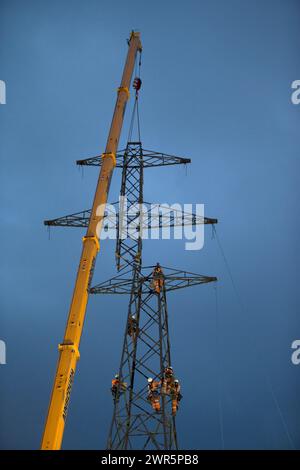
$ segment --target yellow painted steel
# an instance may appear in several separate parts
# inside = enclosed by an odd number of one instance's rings
[[[118,93],[119,92],[123,91],[126,92],[128,98],[128,100],[130,96],[130,92],[128,88],[129,87],[119,87],[118,89]]]
[[[103,153],[101,157],[103,158],[101,159],[107,158],[111,158],[114,164],[114,168],[115,167],[117,162],[116,161],[116,157],[114,153]]]
[[[47,417],[41,446],[41,450],[59,450],[61,447],[72,386],[76,369],[76,365],[79,358],[79,347],[85,316],[88,298],[88,291],[92,278],[95,259],[99,250],[99,237],[103,222],[103,216],[107,200],[111,177],[116,163],[116,154],[123,121],[126,103],[129,96],[129,90],[137,51],[142,49],[139,32],[131,32],[128,51],[120,87],[119,88],[110,130],[103,158],[99,177],[94,198],[89,224],[86,235],[83,239],[83,246],[65,332],[63,341],[59,346],[59,358]]]

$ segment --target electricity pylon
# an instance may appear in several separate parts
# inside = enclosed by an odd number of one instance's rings
[[[171,359],[169,331],[168,325],[167,292],[187,287],[215,281],[216,277],[201,276],[191,273],[159,266],[161,273],[158,280],[155,271],[157,265],[141,269],[138,276],[133,270],[133,277],[129,271],[92,288],[90,294],[129,294],[130,298],[119,370],[120,383],[127,383],[126,391],[120,394],[119,399],[114,401],[113,417],[109,434],[107,448],[112,449],[178,449],[175,418],[172,414],[172,401],[169,395],[161,395],[161,413],[153,411],[147,399],[147,379],[150,375],[155,381],[162,381],[165,369],[172,364]],[[133,317],[135,321],[134,330],[130,332]]]
[[[216,224],[217,220],[173,210],[156,204],[149,213],[150,204],[143,201],[144,168],[166,166],[191,163],[188,159],[142,149],[141,142],[128,142],[126,149],[117,153],[117,167],[122,168],[122,174],[120,196],[120,209],[115,219],[113,211],[108,207],[104,216],[104,224],[114,224],[117,230],[116,255],[117,269],[121,272],[117,276],[90,289],[90,294],[128,294],[129,300],[121,358],[118,373],[120,383],[118,392],[114,400],[113,415],[107,445],[109,449],[178,449],[175,418],[172,408],[172,395],[161,392],[160,401],[160,412],[153,410],[147,398],[147,379],[150,375],[155,381],[163,382],[165,369],[171,365],[170,341],[168,323],[167,292],[187,287],[216,281],[215,277],[203,276],[179,270],[156,266],[142,268],[142,246],[143,236],[148,229],[163,229],[167,227],[181,227],[185,225]],[[45,222],[48,226],[61,226],[86,227],[91,212],[87,210]],[[101,165],[101,157],[96,157],[78,161],[78,165],[97,166]],[[121,391],[121,384],[126,384],[126,389]]]

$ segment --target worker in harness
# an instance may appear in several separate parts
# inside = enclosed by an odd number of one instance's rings
[[[170,393],[172,404],[172,415],[175,416],[177,412],[179,404],[179,402],[182,398],[182,396],[180,392],[181,388],[179,381],[180,380],[175,379],[171,385],[170,389]]]
[[[138,329],[137,322],[135,315],[130,315],[128,319],[127,332],[128,335],[134,340],[135,340],[138,333]]]
[[[127,387],[127,385],[125,382],[121,382],[118,374],[117,373],[112,381],[112,383],[111,390],[114,401],[115,402],[119,400],[121,394],[122,394],[126,391]]]
[[[147,398],[149,402],[150,402],[152,407],[156,412],[160,412],[161,407],[160,402],[160,397],[159,386],[161,385],[161,381],[154,381],[152,377],[151,379],[149,376],[148,381],[148,394]]]
[[[162,383],[162,393],[165,394],[169,395],[171,386],[173,384],[174,380],[174,374],[173,369],[171,366],[167,366],[164,371],[164,377]]]
[[[159,294],[164,283],[164,279],[162,270],[158,262],[153,271],[153,285],[155,292]]]

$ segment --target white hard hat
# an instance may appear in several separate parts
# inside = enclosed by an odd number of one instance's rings
[[[149,383],[153,381],[153,378],[149,377],[148,380]]]
[[[179,380],[177,379],[174,380],[175,383],[179,383]]]
[[[119,378],[119,374],[115,374],[115,378]]]

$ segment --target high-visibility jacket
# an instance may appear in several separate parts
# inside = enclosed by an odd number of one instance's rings
[[[119,379],[116,379],[116,378],[112,380],[112,386],[117,386],[119,383]]]
[[[157,392],[160,385],[161,385],[161,381],[155,381],[153,380],[152,382],[148,383],[148,389],[149,393]]]

